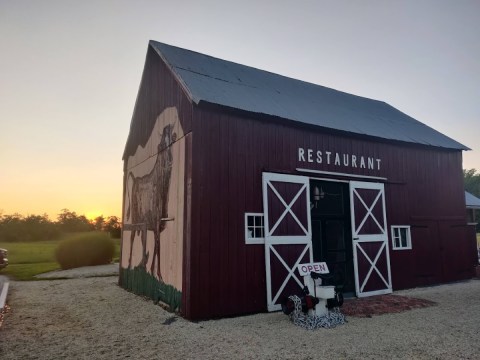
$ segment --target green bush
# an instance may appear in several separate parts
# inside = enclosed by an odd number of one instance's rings
[[[63,241],[60,241],[55,252],[55,257],[57,261],[62,269],[68,269],[85,266],[90,266],[108,264],[112,261],[115,249],[114,241],[105,233],[97,232],[90,232],[88,233],[82,233]]]

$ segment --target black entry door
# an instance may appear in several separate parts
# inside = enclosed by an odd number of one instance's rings
[[[353,262],[353,251],[351,237],[349,194],[348,183],[342,183],[312,180],[310,184],[311,218],[313,255],[314,261],[322,261],[326,262],[331,273],[335,274],[335,280],[339,285],[343,286],[343,293],[354,293],[355,289]]]

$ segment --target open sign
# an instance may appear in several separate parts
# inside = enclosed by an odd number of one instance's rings
[[[324,274],[328,274],[329,272],[327,264],[324,262],[320,262],[316,263],[298,264],[298,269],[300,276],[304,276],[309,275],[312,271],[317,273]]]

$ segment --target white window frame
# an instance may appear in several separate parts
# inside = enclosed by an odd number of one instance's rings
[[[412,228],[408,225],[392,225],[391,228],[392,250],[412,250],[411,232],[410,228]],[[403,247],[404,246],[396,246],[396,244],[395,239],[399,239],[399,244],[401,245],[402,243],[401,238],[401,234],[400,229],[406,229],[406,241],[407,245]],[[398,230],[398,235],[397,237],[394,230]]]
[[[245,243],[248,244],[265,244],[265,223],[264,214],[262,213],[245,213]],[[262,217],[263,221],[263,225],[257,226],[254,219],[254,224],[253,228],[262,228],[263,226],[263,232],[264,236],[256,238],[253,232],[253,237],[249,237],[249,232],[248,219],[250,216],[255,217]]]

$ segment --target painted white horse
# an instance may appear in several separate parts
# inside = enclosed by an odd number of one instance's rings
[[[176,139],[176,135],[173,131],[173,125],[167,125],[163,129],[160,142],[158,148],[157,158],[153,168],[148,174],[140,177],[135,177],[131,171],[127,177],[127,193],[129,201],[128,207],[126,211],[126,216],[132,225],[123,227],[132,229],[131,236],[129,263],[130,268],[132,264],[132,257],[133,245],[135,234],[141,233],[142,243],[142,260],[140,265],[146,269],[149,254],[147,253],[146,244],[146,231],[150,230],[154,232],[154,245],[153,256],[150,271],[153,275],[154,271],[155,261],[157,257],[158,263],[158,270],[157,275],[161,280],[160,267],[160,234],[166,227],[165,219],[168,218],[168,197],[170,186],[173,159],[171,145]],[[131,193],[130,195],[128,183],[132,182]]]

